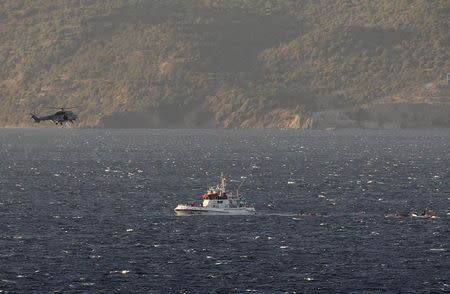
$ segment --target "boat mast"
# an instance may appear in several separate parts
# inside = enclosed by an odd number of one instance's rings
[[[226,184],[226,180],[223,174],[223,171],[221,174],[221,184],[220,182],[221,188],[223,193],[225,193]]]

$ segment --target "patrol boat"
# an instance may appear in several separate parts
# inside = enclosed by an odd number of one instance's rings
[[[236,194],[226,192],[226,178],[221,174],[219,185],[208,188],[206,193],[202,195],[203,201],[201,202],[196,202],[185,204],[179,204],[174,210],[177,215],[190,215],[194,214],[219,215],[251,215],[256,214],[255,208],[246,204],[242,197],[239,194],[239,188],[237,189]]]

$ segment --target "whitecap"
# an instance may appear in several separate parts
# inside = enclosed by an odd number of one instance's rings
[[[127,270],[113,270],[115,271],[111,271],[108,273],[113,274],[127,274],[131,271]]]
[[[13,254],[0,254],[0,258],[5,258],[12,257],[15,255]]]

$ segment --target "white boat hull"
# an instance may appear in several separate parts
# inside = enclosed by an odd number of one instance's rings
[[[174,210],[177,215],[253,215],[257,213],[253,207],[229,208],[219,208],[195,206],[183,205],[178,205]]]

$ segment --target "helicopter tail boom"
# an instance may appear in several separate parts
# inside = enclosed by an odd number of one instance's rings
[[[38,123],[42,121],[53,120],[54,120],[54,115],[45,116],[41,117],[35,114],[31,113],[30,112],[31,118],[35,121],[33,122]]]
[[[30,113],[31,117],[34,121],[35,123],[39,123],[41,120],[41,118],[34,114]]]

